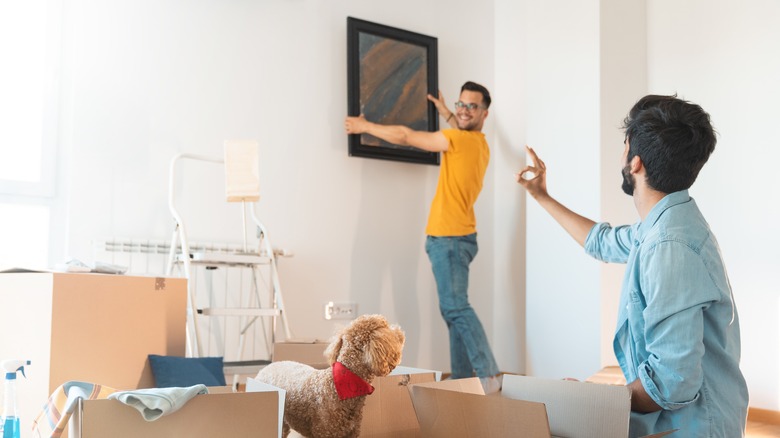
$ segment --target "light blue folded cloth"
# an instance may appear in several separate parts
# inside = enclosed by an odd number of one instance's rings
[[[108,398],[117,400],[138,410],[146,421],[153,421],[164,415],[167,415],[176,411],[182,407],[185,403],[195,396],[201,394],[208,394],[208,389],[203,383],[189,387],[180,387],[154,388],[115,392],[109,395]]]

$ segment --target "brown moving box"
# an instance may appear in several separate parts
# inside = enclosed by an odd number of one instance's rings
[[[408,367],[398,367],[389,375],[375,379],[372,384],[375,389],[374,393],[367,397],[363,412],[363,420],[361,424],[361,437],[386,438],[396,438],[419,437],[426,436],[420,433],[420,428],[408,388],[414,384],[432,382],[440,378],[440,372]]]
[[[516,436],[518,430],[524,430],[524,436],[533,437],[624,438],[628,436],[630,409],[630,392],[627,387],[561,380],[552,380],[513,375],[504,375],[501,394],[485,396],[478,378],[454,380],[414,385],[410,388],[412,399],[424,436],[436,437],[453,436],[446,434],[459,430],[469,432],[459,436],[482,437],[507,437]],[[649,436],[645,438],[658,438],[673,432],[669,431]]]
[[[414,408],[419,422],[422,435],[428,438],[445,438],[461,436],[493,438],[518,436],[520,430],[524,438],[550,438],[550,432],[544,404],[518,400],[513,400],[498,396],[485,396],[479,378],[471,378],[412,385],[410,390]]]
[[[303,341],[289,340],[285,342],[278,342],[274,343],[273,362],[284,361],[293,361],[306,364],[318,369],[324,369],[329,367],[324,352],[329,343],[316,340],[308,341]]]
[[[55,389],[66,381],[77,380],[100,384],[119,389],[133,389],[155,386],[147,358],[148,354],[185,356],[186,302],[186,280],[178,278],[143,277],[97,274],[55,273],[37,273],[0,273],[0,330],[4,334],[0,349],[0,359],[31,359],[31,365],[26,368],[27,379],[20,376],[17,385],[18,403],[23,432],[31,430],[32,422]]]
[[[587,382],[615,385],[626,385],[626,380],[619,366],[606,366],[593,375],[584,380]]]
[[[176,437],[199,438],[228,437],[249,437],[276,438],[280,437],[279,421],[280,417],[279,404],[280,395],[278,391],[232,393],[228,387],[209,388],[209,394],[197,395],[176,411],[152,421],[146,421],[138,410],[116,400],[81,400],[78,405],[69,423],[70,429],[69,436],[75,438],[165,438]]]

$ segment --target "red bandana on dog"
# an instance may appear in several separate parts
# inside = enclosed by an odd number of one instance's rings
[[[373,394],[374,387],[355,374],[340,362],[335,362],[332,367],[332,371],[336,390],[340,400],[344,400],[360,396]]]

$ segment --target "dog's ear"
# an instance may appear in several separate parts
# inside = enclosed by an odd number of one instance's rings
[[[388,374],[396,367],[400,364],[401,360],[403,347],[405,340],[405,333],[397,326],[391,326],[382,328],[372,333],[371,338],[365,348],[365,363],[370,365],[375,375],[380,376],[384,376]]]
[[[398,326],[394,324],[391,328],[395,334],[398,342],[402,347],[405,343],[405,334],[403,330]]]
[[[326,349],[324,353],[329,365],[333,365],[337,360],[342,347],[343,341],[343,337],[341,332],[339,332]]]

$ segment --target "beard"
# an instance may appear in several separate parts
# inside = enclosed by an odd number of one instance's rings
[[[457,124],[459,130],[471,131],[472,130],[476,127],[476,123],[474,119],[470,119],[472,120],[466,122],[462,122],[458,119]]]
[[[479,120],[475,115],[471,115],[473,116],[467,121],[463,121],[458,118],[456,123],[459,130],[472,131],[477,130],[477,126],[479,125]]]
[[[635,180],[634,176],[630,172],[630,166],[627,164],[621,171],[622,176],[623,180],[621,187],[624,193],[632,197],[634,192],[635,186]]]

